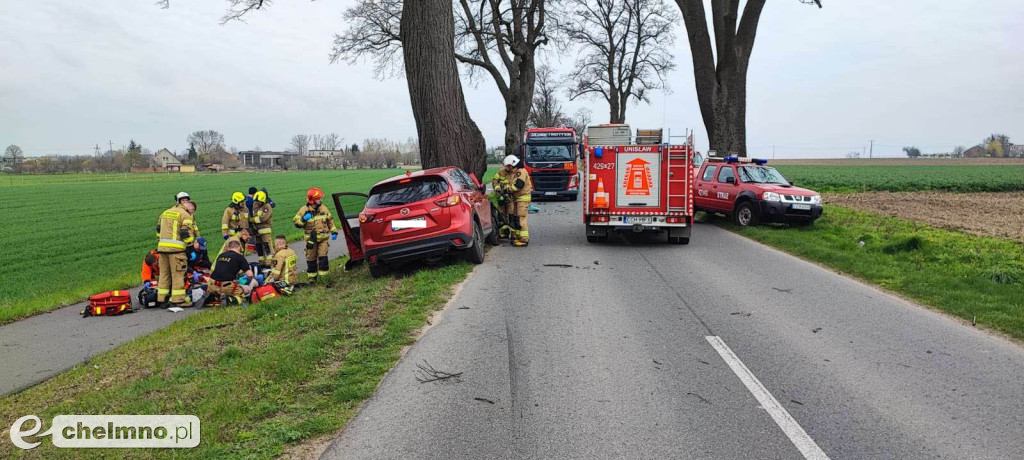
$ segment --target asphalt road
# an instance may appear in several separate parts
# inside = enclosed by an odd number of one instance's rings
[[[542,213],[531,216],[531,246],[523,249],[504,246],[491,250],[441,318],[405,356],[325,453],[325,458],[897,458],[1024,459],[1024,353],[1022,347],[710,225],[697,225],[689,246],[668,245],[653,239],[587,244],[576,203],[544,203]],[[439,370],[461,373],[461,377],[428,383],[417,382],[417,365],[425,362]]]
[[[0,396],[27,388],[86,361],[96,355],[138,337],[163,328],[178,320],[199,311],[193,307],[176,313],[161,309],[143,309],[134,313],[117,316],[91,317],[83,318],[81,313],[89,302],[86,301],[12,323],[0,327]],[[329,255],[332,259],[347,254],[344,236],[340,235],[338,240],[331,242]],[[303,254],[304,242],[297,242],[290,245],[300,257],[299,272],[304,274],[306,267]],[[133,302],[137,302],[136,296],[141,286],[130,289]],[[247,258],[254,263],[257,257],[253,255]],[[219,251],[220,241],[213,243]],[[140,266],[144,254],[139,254]]]

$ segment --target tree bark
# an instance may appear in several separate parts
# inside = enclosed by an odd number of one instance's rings
[[[452,0],[418,0],[403,2],[400,33],[402,42],[405,68],[413,113],[416,121],[423,167],[456,166],[482,179],[486,169],[486,145],[480,130],[469,114],[465,101],[454,52],[454,20],[452,14]]]
[[[747,70],[761,12],[766,0],[748,0],[737,28],[738,2],[729,0],[712,0],[712,24],[714,24],[718,58],[717,64],[712,49],[703,0],[676,0],[682,13],[690,46],[693,63],[698,102],[710,143],[709,149],[724,154],[747,156],[745,114]]]

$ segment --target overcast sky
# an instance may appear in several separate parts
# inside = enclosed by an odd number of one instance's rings
[[[350,144],[373,136],[404,140],[416,133],[404,79],[374,80],[371,63],[352,66],[327,62],[334,33],[343,30],[342,12],[351,0],[278,0],[266,11],[253,13],[246,23],[218,24],[227,2],[215,0],[171,0],[171,10],[161,10],[149,0],[0,0],[0,147],[18,143],[29,154],[91,154],[96,143],[105,151],[109,140],[118,148],[132,138],[150,149],[184,150],[188,132],[210,128],[224,133],[228,146],[284,150],[293,134],[338,132]],[[778,158],[842,156],[875,140],[875,156],[897,156],[904,145],[917,145],[924,153],[950,151],[954,145],[973,146],[992,131],[1024,143],[1024,2],[1017,0],[960,1],[824,0],[824,10],[802,5],[796,0],[771,0],[763,13],[749,73],[747,127],[751,153],[770,157],[774,145]],[[675,135],[694,128],[701,151],[708,145],[696,102],[689,51],[680,24],[675,55],[679,67],[669,77],[672,93],[654,96],[652,105],[630,106],[626,121],[634,127],[669,127]],[[484,80],[466,87],[469,110],[491,146],[502,144],[504,111],[494,83]],[[568,114],[585,105],[593,111],[595,123],[607,121],[607,105],[602,99],[565,103]],[[571,71],[572,59],[551,54],[545,58],[563,72]]]

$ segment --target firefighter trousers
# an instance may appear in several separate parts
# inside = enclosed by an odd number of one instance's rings
[[[157,303],[165,303],[169,297],[172,304],[187,306],[191,306],[191,300],[186,294],[185,283],[187,268],[187,257],[185,252],[177,252],[173,253],[160,253],[158,258],[159,262],[159,276],[157,294]]]
[[[528,219],[529,201],[520,201],[511,203],[506,206],[505,213],[506,219],[509,224],[509,235],[510,239],[525,242],[529,242]]]
[[[319,239],[316,241],[311,241],[307,238],[305,250],[305,254],[307,263],[307,276],[310,281],[315,281],[318,276],[326,276],[329,272],[329,259],[328,254],[329,246],[329,242],[328,238]]]
[[[263,267],[268,267],[272,266],[273,262],[272,240],[273,240],[270,227],[258,230],[258,235],[253,239],[257,250],[259,264]]]

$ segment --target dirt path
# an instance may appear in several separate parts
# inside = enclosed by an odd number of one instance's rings
[[[1009,238],[1024,242],[1024,192],[979,193],[917,192],[869,192],[849,194],[826,194],[823,198],[826,204],[838,205],[926,223],[940,227],[962,230],[973,234]]]

